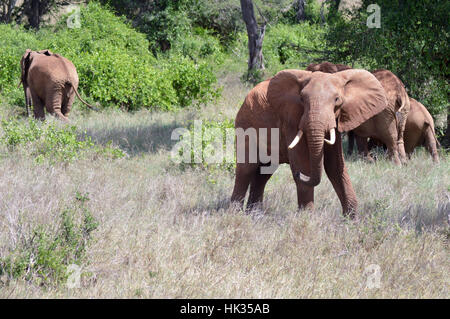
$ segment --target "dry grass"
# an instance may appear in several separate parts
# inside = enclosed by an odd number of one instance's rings
[[[350,298],[449,298],[449,271],[450,157],[443,158],[440,165],[433,165],[427,153],[419,152],[406,167],[400,169],[383,160],[373,164],[356,161],[348,161],[349,172],[360,202],[359,218],[355,221],[345,220],[335,193],[326,177],[316,190],[316,209],[312,211],[297,211],[295,188],[288,167],[280,167],[267,186],[264,209],[247,215],[228,204],[233,184],[233,173],[195,169],[180,169],[169,161],[170,133],[173,128],[186,125],[191,119],[230,117],[234,116],[248,90],[233,79],[224,80],[224,98],[217,103],[198,110],[181,111],[176,114],[140,112],[135,114],[109,113],[82,115],[74,114],[74,123],[101,143],[111,139],[131,156],[115,161],[100,159],[93,161],[81,160],[66,166],[41,166],[18,153],[1,156],[0,164],[0,257],[4,256],[38,224],[52,225],[61,211],[73,202],[76,192],[88,193],[90,200],[86,205],[100,223],[87,252],[87,261],[82,268],[93,275],[83,278],[81,289],[68,289],[64,287],[41,287],[16,279],[0,278],[0,298],[39,297],[135,298],[309,298],[313,297]],[[379,265],[381,273],[380,288],[366,288],[369,273],[364,271],[371,264]]]

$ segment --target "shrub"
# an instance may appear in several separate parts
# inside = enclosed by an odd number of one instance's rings
[[[69,126],[59,127],[52,123],[43,124],[30,119],[27,124],[14,120],[3,120],[1,125],[5,134],[1,137],[1,141],[12,151],[22,145],[27,152],[39,163],[47,161],[53,164],[60,162],[67,163],[86,156],[89,152],[113,159],[122,157],[126,155],[120,149],[113,147],[109,144],[105,146],[99,146],[95,145],[90,137],[86,135],[83,140],[78,137],[75,126]]]
[[[195,102],[202,103],[208,101],[219,93],[214,87],[216,79],[211,71],[201,62],[196,63],[189,59],[180,59],[178,54],[161,56],[158,61],[149,51],[150,43],[143,34],[136,31],[121,17],[117,17],[97,3],[93,2],[81,8],[81,28],[67,29],[65,16],[55,27],[42,28],[39,32],[34,33],[9,25],[1,25],[2,38],[0,44],[4,50],[0,54],[0,92],[11,103],[19,102],[23,106],[23,95],[22,88],[16,88],[20,78],[20,58],[27,48],[34,50],[46,48],[71,60],[77,68],[80,81],[79,91],[98,102],[104,107],[118,107],[128,110],[134,110],[142,108],[170,110],[179,106],[188,106]],[[210,37],[205,36],[209,40],[199,47],[201,59],[217,52],[217,45]],[[196,51],[195,45],[190,52]]]
[[[182,55],[182,56],[191,58],[193,60],[200,60],[198,59],[206,60],[209,64],[214,65],[218,65],[222,63],[224,58],[222,48],[218,39],[211,34],[208,30],[199,27],[194,29],[194,32],[189,36],[182,39],[175,44],[172,50]]]
[[[168,66],[166,67],[170,68],[170,77],[172,82],[172,86],[176,93],[178,102],[180,106],[187,106],[195,103],[198,104],[205,103],[216,98],[220,95],[220,90],[212,88],[217,79],[208,64],[204,62],[198,63],[184,57],[174,57],[167,61]]]
[[[11,91],[20,91],[21,93],[23,106],[25,105],[23,101],[23,89],[17,89],[17,86],[20,80],[21,71],[20,70],[20,60],[22,56],[27,48],[36,49],[40,46],[39,42],[33,34],[18,26],[15,27],[11,25],[0,24],[0,34],[2,35],[0,38],[0,93],[3,95],[7,95],[11,93]]]
[[[68,277],[68,266],[75,264],[79,266],[87,262],[86,255],[86,249],[91,239],[91,233],[97,229],[98,223],[90,211],[86,206],[86,203],[89,199],[87,194],[83,194],[77,193],[73,205],[62,210],[58,216],[59,220],[54,230],[47,225],[39,225],[35,227],[31,233],[27,235],[23,235],[18,244],[10,251],[8,255],[0,257],[0,275],[5,275],[12,279],[19,278],[39,285],[54,286],[65,283]]]

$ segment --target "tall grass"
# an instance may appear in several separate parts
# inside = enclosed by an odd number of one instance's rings
[[[144,110],[134,114],[113,112],[83,114],[74,112],[73,122],[81,132],[86,131],[97,144],[111,140],[130,156],[114,160],[102,158],[78,160],[68,165],[38,164],[18,151],[0,156],[0,258],[7,256],[17,247],[21,237],[27,237],[37,225],[45,225],[56,228],[60,212],[72,205],[76,194],[87,194],[90,200],[84,204],[98,224],[85,251],[81,288],[69,289],[64,285],[41,286],[21,278],[0,277],[0,297],[175,298],[308,298],[312,297],[389,298],[449,298],[449,269],[450,157],[444,154],[440,165],[434,165],[426,152],[418,151],[406,167],[399,168],[382,159],[373,164],[351,159],[347,163],[351,179],[359,200],[358,218],[353,222],[342,218],[340,202],[326,177],[315,191],[315,210],[298,212],[295,186],[288,167],[282,165],[267,184],[263,208],[248,214],[228,204],[235,178],[233,173],[217,170],[212,171],[194,167],[181,169],[169,161],[170,148],[174,142],[167,140],[173,127],[186,126],[195,118],[233,118],[248,89],[239,84],[238,75],[223,82],[225,86],[222,100],[201,110],[188,109],[175,113],[152,113]],[[379,267],[379,286],[370,288],[370,264]]]

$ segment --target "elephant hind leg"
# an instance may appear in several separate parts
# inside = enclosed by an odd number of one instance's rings
[[[431,154],[432,158],[435,163],[439,163],[439,157],[437,149],[437,145],[435,136],[433,130],[431,126],[428,126],[425,132],[425,141],[426,147],[430,154]]]
[[[236,174],[235,183],[233,191],[231,198],[231,202],[235,202],[239,203],[242,208],[244,203],[244,202],[248,187],[249,187],[250,183],[255,176],[258,168],[258,164],[237,163],[236,168]]]
[[[74,101],[75,95],[73,92],[72,94],[64,96],[62,101],[62,105],[61,110],[62,114],[67,117],[70,112]]]
[[[62,93],[61,91],[55,91],[57,92],[52,92],[47,95],[46,104],[46,108],[48,112],[53,114],[56,117],[61,120],[65,122],[68,122],[68,118],[62,114],[62,102],[63,98]]]
[[[45,120],[44,103],[40,97],[36,94],[32,92],[31,91],[31,95],[33,107],[34,118],[40,120]]]
[[[370,154],[369,152],[368,139],[367,137],[363,137],[359,136],[356,135],[356,142],[358,150],[358,153],[363,156],[363,158],[370,162],[374,162],[374,160]]]

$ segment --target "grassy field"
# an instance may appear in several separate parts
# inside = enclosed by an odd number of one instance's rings
[[[406,167],[399,168],[382,159],[373,164],[352,158],[346,162],[359,202],[359,211],[356,221],[348,221],[342,217],[339,201],[328,180],[324,178],[316,190],[315,211],[298,211],[295,186],[287,166],[281,166],[266,187],[264,209],[247,214],[229,205],[235,174],[226,171],[179,167],[170,161],[171,133],[174,128],[187,126],[194,119],[233,119],[248,90],[238,80],[238,76],[230,75],[221,79],[224,89],[221,100],[201,109],[182,110],[177,113],[153,113],[142,111],[132,114],[118,112],[82,113],[77,104],[71,118],[80,132],[86,131],[98,144],[111,141],[127,153],[126,157],[113,160],[100,157],[81,159],[69,164],[59,165],[38,164],[22,151],[11,152],[1,145],[0,171],[0,259],[5,258],[33,236],[33,229],[41,225],[50,233],[58,228],[60,212],[80,204],[79,193],[85,197],[83,209],[87,209],[98,223],[87,248],[82,265],[81,287],[69,289],[65,284],[39,284],[35,277],[27,279],[0,275],[0,298],[68,298],[298,298],[324,297],[337,298],[449,298],[449,280],[450,156],[443,154],[440,165],[434,165],[425,151],[418,151]],[[10,116],[15,111],[8,107],[2,109],[2,118]]]

